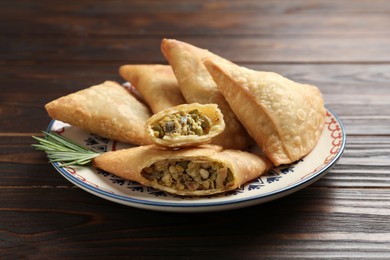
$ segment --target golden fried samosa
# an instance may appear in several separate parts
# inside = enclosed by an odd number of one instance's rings
[[[115,82],[107,81],[99,85],[93,86],[57,99],[45,105],[45,108],[51,118],[64,122],[100,136],[118,141],[140,145],[150,144],[151,142],[146,133],[145,128],[145,122],[152,115],[147,107],[139,101],[123,87]]]
[[[142,64],[138,64],[136,65],[124,65],[120,67],[119,72],[122,77],[133,85],[144,99],[149,106],[153,113],[157,113],[160,111],[170,107],[186,103],[181,93],[176,77],[172,70],[171,66],[167,65],[153,64],[154,65]]]
[[[276,165],[291,163],[298,160],[309,153],[316,145],[323,130],[326,112],[322,96],[318,88],[314,86],[295,82],[273,72],[254,71],[234,64],[221,63],[211,59],[206,59],[204,63],[218,85],[219,90],[225,97],[233,111],[269,159]]]
[[[201,196],[221,193],[235,189],[247,182],[258,177],[272,167],[272,163],[265,158],[246,152],[234,150],[223,150],[222,147],[214,145],[206,145],[190,148],[185,148],[177,150],[165,150],[153,145],[148,145],[104,153],[93,160],[94,166],[120,177],[137,182],[141,184],[174,194],[180,195]]]
[[[194,103],[190,104],[183,104],[165,109],[154,115],[146,121],[146,129],[152,141],[157,145],[168,147],[183,147],[194,146],[211,142],[212,138],[220,134],[224,130],[225,126],[222,113],[221,112],[216,104],[203,104]]]
[[[214,103],[218,105],[223,114],[226,125],[224,132],[213,139],[212,143],[233,149],[245,149],[252,141],[248,134],[232,111],[224,98],[219,91],[216,84],[204,65],[202,61],[206,57],[220,61],[230,63],[230,62],[212,53],[207,50],[196,47],[187,43],[171,39],[164,39],[161,45],[161,49],[164,55],[172,67],[178,81],[180,89],[187,103],[196,103],[207,104]]]

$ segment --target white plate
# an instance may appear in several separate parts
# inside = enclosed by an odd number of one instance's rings
[[[346,138],[345,130],[341,122],[335,114],[328,109],[325,128],[317,145],[311,153],[296,163],[285,165],[275,168],[267,174],[248,183],[244,186],[234,191],[219,195],[206,197],[182,197],[168,194],[155,189],[146,187],[134,182],[122,179],[111,174],[89,167],[70,167],[60,168],[58,163],[52,164],[64,177],[77,186],[99,197],[118,203],[144,209],[177,212],[200,212],[225,210],[239,208],[267,202],[287,195],[306,187],[324,176],[331,166],[335,164],[342,154],[345,146]],[[106,151],[122,149],[129,146],[88,133],[59,121],[53,120],[47,130],[56,131],[81,144],[98,151]]]

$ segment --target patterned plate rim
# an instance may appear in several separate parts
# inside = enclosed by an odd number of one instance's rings
[[[341,136],[341,143],[338,151],[330,161],[316,169],[309,177],[301,179],[292,185],[286,186],[283,188],[276,189],[266,193],[240,198],[234,198],[230,200],[222,201],[197,202],[192,200],[189,203],[176,201],[158,201],[135,198],[131,197],[131,195],[125,196],[111,193],[95,187],[78,179],[63,168],[59,167],[59,163],[52,163],[53,167],[69,181],[78,186],[86,191],[102,198],[108,199],[120,204],[144,208],[148,206],[154,207],[155,209],[168,208],[195,208],[206,207],[206,208],[231,205],[243,203],[247,203],[259,200],[259,203],[268,201],[286,196],[307,186],[316,181],[326,174],[329,169],[337,162],[342,155],[344,151],[346,143],[346,134],[344,125],[338,116],[330,109],[326,107],[331,116],[333,116],[340,128]],[[48,126],[47,131],[50,131],[56,120],[52,120]]]

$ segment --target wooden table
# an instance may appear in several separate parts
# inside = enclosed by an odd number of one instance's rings
[[[390,2],[384,0],[360,1],[334,0],[306,1],[302,0],[182,1],[123,1],[42,1],[15,0],[0,2],[0,102],[0,259],[41,259],[110,258],[154,259],[161,257],[192,259],[212,258],[225,259],[293,258],[386,258],[390,256]],[[294,80],[317,85],[323,93],[326,103],[345,123],[348,139],[344,155],[324,178],[312,185],[287,197],[264,204],[237,210],[197,214],[156,212],[124,206],[96,197],[73,185],[56,172],[43,153],[32,149],[32,135],[40,135],[50,121],[43,107],[45,103],[64,95],[107,80],[123,81],[116,71],[121,64],[154,63],[166,63],[160,51],[160,42],[163,37],[179,39],[213,51],[241,65],[260,70],[274,71]]]

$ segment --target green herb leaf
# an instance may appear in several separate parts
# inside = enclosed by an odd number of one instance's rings
[[[45,138],[43,138],[31,136],[40,143],[31,145],[38,150],[45,151],[51,163],[59,162],[61,167],[72,165],[85,165],[91,163],[92,159],[100,155],[100,153],[95,152],[80,145],[71,140],[60,135],[54,132],[42,132],[45,134]]]

